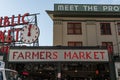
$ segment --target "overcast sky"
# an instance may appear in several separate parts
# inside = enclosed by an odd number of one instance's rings
[[[62,3],[67,4],[114,4],[118,5],[120,4],[120,0],[0,0],[1,1],[0,4],[0,16],[5,17],[3,16],[7,16],[12,17],[10,16],[15,15],[27,13],[33,14],[36,13],[40,13],[40,15],[38,15],[38,25],[40,29],[39,44],[41,46],[52,46],[53,44],[53,22],[46,12],[44,11],[47,10],[54,10],[54,5],[55,3],[64,4]]]

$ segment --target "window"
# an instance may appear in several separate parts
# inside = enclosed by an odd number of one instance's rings
[[[67,28],[67,33],[70,34],[82,34],[81,23],[68,23]]]
[[[111,42],[102,42],[102,46],[107,46],[105,47],[109,46],[113,46],[113,43]]]
[[[102,36],[103,35],[111,35],[111,30],[110,23],[101,23],[100,26]]]
[[[117,24],[118,31],[118,35],[120,35],[120,23]]]
[[[82,42],[68,42],[68,46],[82,46]]]
[[[111,42],[102,42],[102,46],[106,46],[108,50],[108,53],[113,53],[113,43]]]
[[[113,43],[111,42],[102,42],[102,46],[104,46],[111,49],[113,48]]]

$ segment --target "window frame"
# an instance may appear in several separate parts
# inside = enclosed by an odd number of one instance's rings
[[[67,34],[70,35],[78,35],[82,34],[82,27],[81,23],[78,23],[68,22],[67,25]],[[78,24],[81,26],[79,28],[77,25]],[[72,26],[69,26],[70,23]],[[76,31],[80,30],[79,31],[79,32]],[[71,31],[70,32],[70,30],[71,30]]]
[[[120,34],[120,23],[117,23],[117,30],[119,36]],[[118,25],[119,25],[119,26],[118,27]]]
[[[109,46],[113,46],[113,42],[102,42],[102,46],[107,46],[105,47]],[[104,44],[106,45],[103,45]]]
[[[112,35],[111,30],[111,24],[109,23],[100,23],[100,25],[101,35]],[[108,25],[109,25],[109,26],[108,27]]]
[[[80,41],[68,41],[68,46],[83,46],[83,43]],[[69,45],[72,44],[74,45]],[[81,45],[78,45],[79,44]]]

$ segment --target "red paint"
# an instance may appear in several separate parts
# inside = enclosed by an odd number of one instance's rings
[[[9,46],[2,46],[0,49],[1,52],[4,53],[8,54],[9,50]]]
[[[18,41],[18,38],[20,30],[18,27],[17,29],[13,30],[14,29],[7,30],[9,31],[3,30],[5,31],[0,31],[0,40],[1,42],[5,42],[9,43],[13,41],[12,40],[11,32],[15,31],[14,32],[15,34],[16,32],[14,41]],[[6,34],[8,35],[5,35]]]
[[[94,52],[94,59],[99,59],[98,54],[98,52]]]
[[[53,54],[53,59],[58,59],[58,52],[55,51]]]
[[[12,15],[12,19],[11,22],[12,26],[15,26],[16,25],[15,20],[14,22],[15,17],[16,16]]]
[[[18,39],[20,28],[16,28],[18,29],[15,29],[16,35],[16,39],[15,39],[17,43]]]
[[[23,59],[31,59],[31,55],[30,52],[26,52],[25,54],[27,55],[23,57],[25,58]]]
[[[3,17],[0,17],[0,27],[3,27],[14,26],[22,24],[28,24],[28,20],[27,22],[25,19],[28,15],[29,17],[29,13],[25,13],[25,14],[21,16],[21,14],[18,14],[18,16],[12,15],[12,17],[11,18],[7,16]]]
[[[19,59],[25,59],[26,55],[25,57],[24,54],[21,52],[20,52],[17,58],[17,59],[21,58]]]
[[[113,46],[109,45],[107,46],[108,50],[108,53],[111,53],[109,54],[113,53]]]
[[[91,52],[86,52],[86,59],[92,59],[91,54]]]
[[[11,30],[8,30],[8,33],[6,42],[12,42]]]
[[[39,55],[41,56],[39,56],[41,60],[42,59],[46,59],[44,57],[44,53],[46,52],[42,51],[41,51]],[[33,59],[34,59],[34,58],[33,57]]]
[[[25,71],[22,72],[23,75],[28,76],[29,74],[29,72]]]
[[[4,37],[6,30],[4,32],[0,31],[0,41],[3,42],[5,41],[5,37]]]
[[[16,51],[17,52],[13,52],[13,57],[11,58],[15,59],[15,57],[18,52]]]
[[[80,52],[78,53],[74,51],[75,52],[64,52],[64,59],[97,59],[95,60],[100,59],[104,59],[104,52]],[[93,56],[93,57],[92,58],[92,56]]]
[[[20,24],[20,20],[21,16],[22,15],[18,14],[18,22],[16,23]]]
[[[28,14],[30,13],[25,13],[22,17],[22,23],[24,24],[28,24],[28,21],[25,21],[25,17],[30,15]]]
[[[96,70],[95,74],[96,73],[97,76],[99,74],[99,70]]]
[[[14,53],[13,51],[13,57],[11,58],[16,59],[44,59],[42,60],[47,59],[57,59],[58,57],[58,53],[56,52],[42,51],[38,52],[34,52],[28,51],[24,53],[23,52],[19,52],[15,51]]]
[[[1,27],[2,23],[3,18],[1,16],[0,18],[0,25]]]
[[[8,16],[5,16],[4,19],[4,24],[0,26],[9,26],[10,24],[10,22]]]
[[[105,58],[104,55],[105,53],[104,52],[100,52],[102,60],[103,59]]]
[[[107,57],[104,51],[100,51],[94,50],[96,51],[92,50],[94,51],[90,50],[84,51],[74,51],[76,50],[72,51],[73,50],[69,51],[68,50],[66,51],[62,51],[64,52],[60,51],[60,52],[56,50],[54,51],[55,50],[50,51],[52,50],[27,50],[27,51],[25,50],[21,51],[23,50],[19,51],[19,50],[17,51],[13,51],[11,59],[12,58],[14,60],[24,60],[22,61],[27,60],[41,60],[45,61],[49,60],[47,61],[52,60],[57,60],[55,61],[64,60],[78,60],[76,61],[80,60],[83,61],[81,60],[85,61],[89,60],[88,61],[90,60],[91,62],[92,60],[95,61],[102,60],[106,60],[106,56],[107,58],[108,56]]]

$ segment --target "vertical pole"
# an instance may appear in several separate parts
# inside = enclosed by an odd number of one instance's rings
[[[61,80],[61,64],[62,63],[58,62],[58,67],[57,78],[59,80]]]
[[[8,68],[8,54],[4,53],[3,52],[4,56],[3,54],[3,60],[5,63],[5,68]]]
[[[112,54],[109,54],[109,64],[110,76],[110,80],[116,80],[115,71],[115,67],[114,63],[113,56]]]
[[[39,46],[39,40],[37,39],[33,45],[38,46]],[[37,14],[35,14],[35,25],[38,26],[37,23]]]
[[[118,29],[117,28],[118,26],[116,22],[114,22],[115,24],[115,31],[116,43],[114,46],[117,46],[118,51],[116,52],[119,53],[119,43],[117,31]]]

